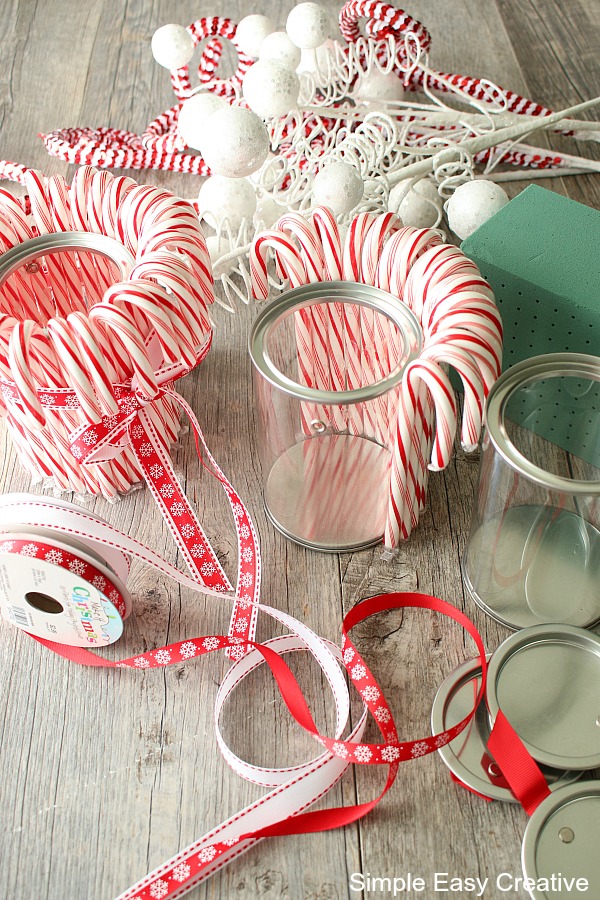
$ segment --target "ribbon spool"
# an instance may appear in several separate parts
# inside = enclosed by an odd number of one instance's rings
[[[22,178],[29,191],[30,212],[7,191],[0,191],[0,368],[1,408],[19,458],[35,482],[50,478],[60,490],[114,497],[144,479],[141,468],[118,418],[132,408],[132,394],[146,407],[161,441],[167,450],[179,434],[178,411],[163,388],[198,364],[210,347],[211,330],[207,310],[214,299],[209,256],[193,206],[164,190],[137,185],[133,180],[83,167],[77,172],[70,188],[60,176],[45,179],[38,171],[26,171]],[[87,432],[83,450],[73,446],[73,436],[92,425],[110,433],[102,452],[94,457],[84,450],[95,442],[94,433]]]
[[[50,526],[23,525],[17,518],[14,524],[4,520],[0,534],[0,611],[6,620],[36,637],[45,638],[69,646],[92,647],[104,646],[115,642],[122,634],[124,621],[131,613],[132,599],[125,585],[129,571],[129,558],[115,547],[107,547],[101,556],[93,542],[83,536],[62,535]],[[78,507],[56,497],[49,505],[56,509],[78,511]],[[0,508],[11,499],[18,495],[0,496]]]

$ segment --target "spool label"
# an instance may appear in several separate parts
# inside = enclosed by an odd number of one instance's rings
[[[100,589],[80,574],[81,566],[63,568],[64,551],[49,547],[45,550],[38,542],[5,541],[0,556],[0,611],[3,617],[18,627],[39,637],[73,646],[105,646],[117,640],[123,632],[123,619],[114,604]],[[26,545],[46,554],[46,558],[33,558],[22,553]]]

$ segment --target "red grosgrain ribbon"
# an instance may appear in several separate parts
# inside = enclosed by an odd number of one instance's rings
[[[278,835],[324,831],[358,821],[374,807],[394,783],[400,762],[424,756],[453,740],[466,727],[486,692],[486,656],[482,639],[468,617],[447,602],[424,594],[398,593],[373,597],[358,604],[344,617],[341,649],[336,648],[292,616],[258,602],[260,559],[256,533],[243,503],[210,455],[198,423],[187,402],[168,387],[161,388],[183,407],[190,419],[199,453],[203,452],[227,494],[235,520],[239,549],[238,581],[234,601],[241,627],[228,635],[210,635],[187,639],[117,662],[106,660],[85,649],[58,644],[36,637],[38,641],[69,660],[85,665],[140,669],[163,667],[222,649],[236,658],[218,690],[215,707],[216,740],[229,765],[241,776],[273,789],[262,798],[226,821],[126,891],[118,900],[157,900],[180,897],[263,838]],[[471,712],[448,731],[414,740],[400,742],[393,714],[376,679],[348,636],[354,626],[381,612],[406,607],[425,608],[453,619],[471,635],[478,648],[483,676]],[[91,427],[74,438],[74,445],[101,451],[109,435],[118,436],[124,427],[167,522],[193,573],[184,575],[152,551],[83,510],[62,507],[43,498],[7,495],[0,506],[0,526],[17,521],[102,545],[108,545],[142,559],[186,586],[225,598],[225,582],[202,568],[205,559],[212,563],[214,554],[179,488],[172,467],[145,411],[148,400],[137,395],[134,385],[121,399],[119,421]],[[275,769],[253,766],[238,758],[225,743],[218,726],[225,701],[249,673],[264,663],[269,666],[288,709],[299,724],[314,737],[323,750],[316,758],[299,766]],[[302,692],[282,655],[308,649],[319,665],[332,688],[337,722],[332,736],[320,735]],[[387,765],[387,777],[379,798],[354,806],[306,812],[308,808],[330,790],[350,764]],[[289,633],[260,644],[250,637],[259,609],[286,627]],[[341,662],[363,702],[363,713],[354,729],[344,738],[351,703]],[[377,744],[360,743],[368,713],[372,713],[383,739]],[[94,439],[84,440],[94,429]]]
[[[546,781],[538,766],[525,747],[503,712],[499,709],[487,745],[501,770],[511,789],[527,813],[531,815],[543,800],[550,795],[550,790]]]

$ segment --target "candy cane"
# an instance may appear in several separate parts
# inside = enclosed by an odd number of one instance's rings
[[[456,405],[453,391],[448,378],[440,367],[432,360],[420,359],[407,364],[404,375],[397,428],[397,438],[392,459],[392,469],[390,487],[390,502],[385,537],[386,546],[395,547],[399,540],[407,539],[418,518],[419,507],[418,498],[419,486],[422,482],[425,462],[419,458],[421,443],[415,429],[416,409],[416,390],[420,379],[426,383],[434,401],[436,413],[436,434],[429,468],[435,471],[442,469],[448,464],[451,455],[456,427]]]
[[[342,247],[339,229],[333,213],[327,207],[317,207],[312,212],[311,216],[314,227],[320,241],[323,257],[323,280],[337,281],[342,280]],[[328,343],[330,358],[330,377],[332,389],[336,391],[347,390],[346,377],[344,304],[338,301],[333,301],[326,304]],[[334,424],[337,430],[344,431],[348,426],[348,415],[339,407],[333,407]]]
[[[361,311],[361,331],[363,343],[363,359],[373,360],[368,370],[373,372],[373,380],[383,380],[391,371],[389,347],[396,329],[388,319],[364,307]],[[360,269],[363,283],[374,285],[377,280],[378,261],[383,247],[390,235],[402,227],[399,219],[394,213],[387,213],[377,217],[365,235],[362,251]],[[390,421],[388,415],[388,397],[378,397],[374,405],[374,437],[385,446],[389,443]]]
[[[484,402],[486,394],[484,383],[477,363],[474,358],[467,350],[441,339],[429,346],[421,355],[421,359],[427,359],[446,363],[454,367],[461,379],[464,389],[464,401],[461,440],[461,445],[466,452],[471,452],[477,448],[478,443],[481,432]]]

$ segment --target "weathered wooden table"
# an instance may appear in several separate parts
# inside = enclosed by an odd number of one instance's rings
[[[261,795],[261,789],[235,777],[216,750],[212,723],[214,695],[228,661],[214,656],[159,672],[86,671],[53,655],[2,621],[0,647],[2,691],[0,895],[11,899],[108,900],[226,817]],[[493,650],[509,632],[485,617],[463,594],[459,562],[465,544],[478,460],[459,451],[446,473],[432,476],[429,508],[416,532],[390,563],[381,559],[381,548],[338,556],[309,552],[283,539],[266,520],[261,503],[261,480],[254,436],[254,399],[245,342],[256,307],[241,305],[234,316],[215,308],[215,344],[206,361],[180,387],[198,414],[213,453],[249,505],[258,526],[264,557],[264,598],[336,642],[343,613],[363,598],[384,591],[418,590],[439,595],[467,611]],[[418,876],[427,882],[423,897],[476,896],[465,890],[435,892],[434,873],[490,879],[484,897],[526,896],[521,889],[500,891],[493,885],[499,872],[520,876],[520,844],[527,817],[518,806],[486,802],[454,785],[435,754],[402,767],[395,788],[366,820],[342,831],[264,842],[189,896],[198,897],[326,898],[392,896],[376,878]],[[67,165],[47,157],[36,134],[60,127],[108,125],[138,131],[173,101],[167,73],[153,63],[149,43],[155,27],[173,20],[185,25],[206,14],[239,18],[257,8],[239,0],[202,7],[188,0],[158,2],[91,0],[4,1],[0,18],[1,110],[0,155],[54,173],[67,173]],[[596,95],[600,84],[600,2],[477,0],[415,0],[408,11],[426,24],[433,34],[432,63],[439,69],[485,76],[557,109]],[[394,705],[402,737],[427,733],[432,698],[443,677],[473,652],[461,630],[433,615],[410,611],[379,616],[358,632],[358,643]],[[117,659],[188,636],[226,631],[229,608],[177,586],[136,564],[130,582],[136,610],[120,642],[105,654]],[[285,712],[269,677],[259,673],[229,706],[224,733],[238,754],[258,763],[287,765],[308,758],[315,748]],[[218,485],[199,465],[189,436],[173,453],[176,467],[228,572],[235,572],[235,535]],[[92,509],[176,562],[177,553],[149,492],[141,490],[113,505],[92,501]],[[361,803],[377,795],[383,783],[382,770],[350,771],[325,800],[326,805]],[[332,722],[327,694],[304,657],[294,664],[322,729]],[[546,180],[546,186],[600,209],[599,176]],[[4,434],[0,469],[2,492],[31,489]],[[199,188],[193,177],[150,171],[136,176],[192,198]],[[269,14],[282,24],[292,4],[269,4]],[[272,623],[260,623],[260,637],[272,634]],[[553,139],[558,148],[573,149],[568,139]],[[599,158],[597,147],[583,146],[581,152]]]

